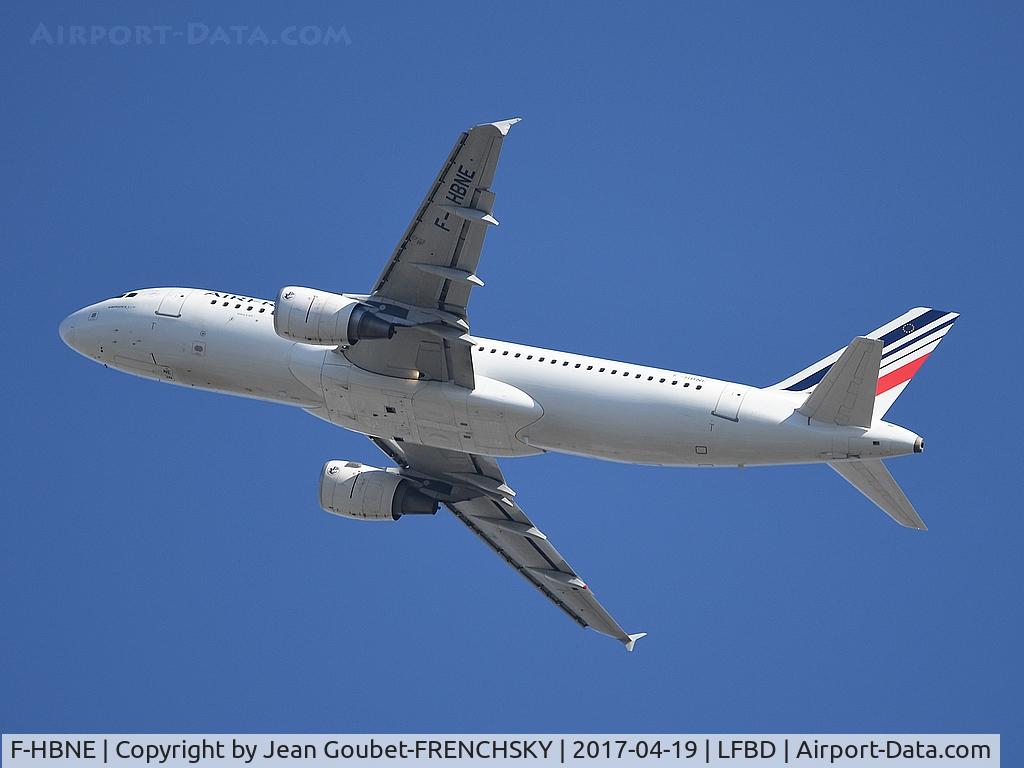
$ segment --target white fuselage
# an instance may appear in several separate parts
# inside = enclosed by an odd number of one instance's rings
[[[555,451],[631,463],[678,466],[727,466],[818,462],[899,455],[913,452],[916,434],[880,420],[868,430],[816,423],[795,412],[807,394],[758,388],[682,373],[475,337],[473,356],[476,386],[472,391],[451,383],[390,377],[364,370],[352,364],[341,349],[286,341],[274,332],[273,302],[197,289],[160,288],[136,291],[126,297],[99,302],[70,315],[60,326],[63,340],[83,355],[129,373],[186,386],[291,404],[347,429],[379,437],[492,456],[516,456]]]

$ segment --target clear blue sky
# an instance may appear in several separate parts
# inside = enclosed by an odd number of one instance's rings
[[[234,4],[5,4],[0,12],[0,223],[5,301],[0,723],[2,730],[149,730],[1004,731],[1007,751],[1021,747],[1020,323],[1024,22],[1019,6],[998,3],[654,4],[626,9],[592,3],[439,5],[312,2],[269,10]],[[146,382],[93,365],[61,345],[56,325],[71,309],[138,287],[185,284],[272,298],[284,283],[363,292],[378,273],[458,132],[470,124],[518,115],[496,178],[498,228],[489,235],[471,308],[476,333],[768,385],[917,304],[959,311],[964,316],[889,415],[928,438],[927,454],[893,461],[892,469],[932,529],[924,535],[900,529],[825,467],[704,471],[625,466],[553,455],[504,463],[522,502],[627,629],[651,633],[634,654],[570,623],[447,514],[387,526],[345,521],[318,511],[316,473],[328,457],[384,462],[369,441],[287,408]],[[29,44],[37,25],[187,25],[260,25],[269,37],[292,25],[345,26],[350,42],[330,46]]]

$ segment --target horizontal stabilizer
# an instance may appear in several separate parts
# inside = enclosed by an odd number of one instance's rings
[[[858,337],[846,348],[798,411],[810,419],[842,426],[855,426],[870,428],[872,421],[879,368],[883,347],[881,340]]]
[[[927,531],[927,527],[906,496],[881,461],[876,459],[841,462],[832,462],[828,465],[879,507],[896,522],[905,527]]]

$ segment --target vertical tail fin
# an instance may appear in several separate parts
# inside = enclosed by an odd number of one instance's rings
[[[921,307],[910,310],[865,336],[868,338],[882,340],[883,347],[876,388],[874,418],[881,418],[889,409],[959,316],[958,313]],[[845,349],[841,349],[771,387],[791,391],[811,392],[839,359]]]

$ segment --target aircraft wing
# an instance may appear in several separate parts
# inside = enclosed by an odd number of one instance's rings
[[[484,284],[475,274],[487,228],[498,224],[492,213],[495,196],[491,186],[503,141],[511,127],[519,118],[475,126],[460,135],[366,301],[398,324],[399,331],[392,340],[365,340],[345,353],[359,366],[387,375],[453,382],[470,389],[474,386],[467,308],[472,287]]]
[[[585,583],[514,500],[514,493],[506,484],[501,470],[493,458],[378,438],[370,438],[411,476],[428,482],[427,489],[436,490],[450,511],[503,559],[552,602],[579,624],[616,639],[632,651],[635,641],[647,633],[628,634],[601,605]]]
[[[482,284],[475,274],[487,228],[497,223],[492,214],[494,195],[490,189],[504,137],[519,118],[488,124],[478,125],[461,134],[374,287],[372,296],[418,307],[440,309],[465,320],[469,295],[473,286]]]

